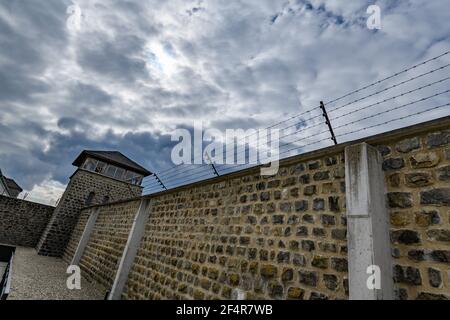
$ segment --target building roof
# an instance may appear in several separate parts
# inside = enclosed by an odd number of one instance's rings
[[[18,191],[22,192],[23,190],[13,179],[5,177],[5,180],[8,187],[10,189],[18,190]]]
[[[4,186],[6,193],[7,191],[8,196],[10,196],[10,192],[7,184],[6,177],[3,176],[1,169],[0,170],[0,183]]]
[[[73,163],[74,166],[80,167],[88,156],[96,159],[105,161],[109,163],[117,165],[123,168],[125,168],[147,176],[151,175],[152,173],[132,160],[125,156],[121,152],[115,151],[102,151],[84,150],[76,159]]]

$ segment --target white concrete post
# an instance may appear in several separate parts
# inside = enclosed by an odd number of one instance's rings
[[[93,212],[91,213],[89,217],[82,235],[78,244],[77,248],[73,257],[70,265],[78,265],[84,253],[86,247],[88,243],[93,230],[97,219],[99,214],[99,208],[95,208]]]
[[[388,213],[386,202],[386,189],[384,175],[382,168],[382,157],[377,149],[364,143],[346,147],[345,152],[346,194],[348,229],[349,294],[351,300],[394,300],[393,276]]]
[[[151,212],[151,199],[143,199],[135,216],[133,224],[125,247],[121,259],[111,291],[108,297],[108,300],[120,300],[128,278],[129,273],[132,267],[135,257],[140,245],[140,243],[145,231],[145,227],[149,216]]]

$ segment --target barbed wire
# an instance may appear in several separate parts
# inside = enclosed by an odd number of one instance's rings
[[[374,117],[407,107],[436,97],[450,92],[450,90],[445,91],[441,92],[401,105],[385,111],[379,112],[369,116],[364,117],[354,121],[349,122],[343,125],[338,126],[334,128],[335,130],[340,129],[359,122],[370,119]],[[334,118],[335,119],[341,118],[380,104],[381,103],[386,102],[405,95],[406,93],[401,94],[364,107],[353,112],[350,112]],[[302,138],[279,145],[279,149],[310,138],[316,137],[329,132],[330,131],[326,130],[303,137]],[[197,167],[192,170],[188,175],[184,172],[176,174],[178,175],[182,173],[185,174],[182,178],[183,180],[192,176],[195,179],[207,176],[212,176],[212,173],[194,172],[193,171],[201,168]],[[174,176],[164,181],[168,184],[170,184],[178,180],[180,180]],[[416,91],[432,85],[433,84],[430,84],[423,86],[416,89],[408,91],[408,93]],[[239,168],[249,164],[245,163],[235,166],[231,166],[231,168]],[[300,130],[281,137],[279,139],[299,133]],[[324,138],[316,142],[322,142],[330,138]],[[443,82],[445,79],[440,80],[432,83],[438,83]],[[229,166],[223,170],[230,170]],[[301,147],[305,147],[312,144],[308,144]],[[294,149],[302,148],[300,147],[295,147]],[[248,150],[244,150],[240,152],[245,152]],[[218,164],[220,165],[227,166],[224,164]],[[239,155],[235,153],[234,156]],[[283,151],[280,155],[284,154]],[[446,78],[446,79],[450,79],[450,77]],[[322,122],[318,124],[324,124]],[[311,143],[315,145],[315,142]],[[290,148],[289,151],[293,151]],[[272,142],[273,140],[267,141]],[[338,137],[343,135],[339,135]]]
[[[402,85],[418,79],[425,76],[444,69],[450,66],[450,64],[441,67],[422,74],[418,76],[414,77],[393,85],[389,87],[384,89],[357,99],[353,101],[335,108],[329,109],[328,112],[330,113],[359,102],[374,96],[393,89]],[[407,92],[410,93],[412,92]]]
[[[311,126],[307,126],[288,134],[280,136],[279,139],[282,139],[293,135],[324,124],[326,122],[321,122]],[[173,180],[173,178],[182,174],[185,174],[185,172],[175,172],[172,174],[164,176],[158,175],[163,178],[164,178],[166,182],[169,182]],[[242,152],[246,153],[246,149],[240,152],[238,152],[239,148],[236,148],[236,151],[233,152],[233,159],[234,159],[241,154],[242,154]],[[200,164],[196,167],[192,169],[190,170],[192,171],[199,171],[197,170],[202,169],[205,167],[210,165],[208,164],[204,164],[200,165]],[[296,125],[292,125],[282,129],[280,130],[284,130],[292,127]],[[273,139],[272,139],[267,142],[269,143],[273,141],[275,140]],[[268,137],[269,133],[266,133],[266,137]],[[225,147],[229,145],[231,144],[226,144]],[[237,141],[241,141],[243,139],[241,139]],[[234,143],[233,146],[235,146]],[[318,117],[313,117],[316,118]],[[312,119],[314,118],[309,118]]]
[[[314,111],[318,111],[317,109],[313,108],[298,114],[297,114],[286,119],[278,122],[269,126],[263,129],[267,130],[271,129],[279,125],[300,117],[303,115],[305,115]],[[176,165],[163,170],[158,173],[159,176],[164,176],[164,173],[173,171],[187,165],[189,166],[191,164],[179,164],[181,165]],[[246,140],[255,135],[258,134],[258,129],[257,131],[240,139],[236,141],[236,144],[243,141],[245,144],[245,140]],[[318,115],[307,119],[301,120],[304,121],[308,121],[321,117],[321,114]],[[208,166],[208,164],[202,164],[198,166],[204,167]],[[229,143],[224,146],[226,147],[232,144],[234,145],[234,140],[232,143]],[[297,125],[297,123],[290,126],[291,127],[293,127]],[[285,128],[285,129],[289,128],[289,127]]]
[[[422,62],[405,69],[401,71],[370,84],[346,94],[333,100],[326,102],[326,104],[331,104],[341,100],[347,97],[360,92],[377,85],[381,84],[381,83],[394,78],[402,74],[404,74],[419,67],[427,64],[433,61],[435,61],[449,54],[450,54],[450,51],[446,51],[446,52]]]
[[[418,112],[411,114],[398,118],[382,122],[378,124],[372,125],[368,127],[360,128],[356,130],[344,133],[336,136],[337,137],[342,137],[353,133],[357,133],[361,131],[388,124],[397,121],[402,120],[431,111],[442,108],[446,106],[450,106],[450,102],[445,104],[434,107]],[[279,154],[280,156],[287,153],[295,150],[300,149],[329,140],[329,138],[325,138],[308,144],[294,147]],[[261,163],[268,160],[271,158],[261,159]],[[376,114],[366,118],[372,118],[380,114]],[[352,123],[353,124],[361,121],[365,119],[361,119]],[[343,126],[342,127],[350,126],[350,123]],[[238,167],[233,167],[234,170]],[[239,165],[239,167],[243,165]]]
[[[337,137],[341,137],[347,135],[359,132],[362,130],[366,130],[379,126],[388,124],[397,121],[403,120],[411,117],[414,116],[423,114],[427,112],[442,108],[448,106],[450,106],[450,102],[445,104],[434,107],[418,112],[401,117],[387,121],[374,125],[367,127],[361,128],[357,130],[352,131],[337,135]]]
[[[426,85],[403,93],[383,100],[377,102],[363,107],[353,111],[345,113],[341,115],[336,117],[330,118],[330,120],[336,120],[344,117],[367,109],[387,102],[392,101],[398,98],[403,97],[414,92],[416,92],[432,86],[436,84],[441,83],[445,81],[450,80],[450,77],[446,77],[448,78],[442,79],[431,84]],[[447,93],[449,91],[446,91],[426,98],[427,99],[440,95],[444,93]],[[415,102],[419,102],[423,100],[421,99],[422,100],[418,100]]]
[[[298,133],[324,124],[326,122],[321,122],[319,123],[314,125],[306,128],[302,128],[302,130],[299,130],[279,137],[280,140],[281,139],[291,136]],[[170,183],[177,179],[177,178],[174,177],[181,175],[179,174],[186,174],[186,172],[178,172],[178,173],[169,177],[164,177],[166,178],[165,183]],[[183,176],[183,179],[187,177],[195,176],[197,174],[203,173],[201,172],[192,172],[194,171],[198,171],[198,169],[204,168],[199,166],[195,168],[191,170],[191,171],[187,176]],[[236,159],[239,155],[243,153],[246,154],[248,150],[246,149],[245,149],[240,152],[234,152],[233,157],[233,159]],[[309,136],[303,137],[303,139],[306,139],[314,137],[321,134],[329,132],[328,131],[328,129],[317,134],[313,134]],[[279,145],[279,148],[292,144],[289,142]],[[268,144],[271,143],[277,139],[278,139],[278,137],[275,138],[267,141]],[[223,164],[215,164],[218,165],[225,165]]]
[[[278,146],[279,156],[296,151],[300,153],[308,147],[320,144],[326,141],[331,141],[329,137],[319,139],[320,136],[330,132],[329,129],[304,135],[299,133],[310,131],[323,125],[327,122],[322,121],[315,123],[311,122],[324,116],[318,105],[270,125],[265,130],[271,129],[286,124],[287,126],[279,128],[281,136],[269,139],[269,131],[265,134],[267,144],[271,143],[276,139],[283,143]],[[182,164],[160,171],[157,175],[149,176],[143,186],[146,192],[154,192],[163,191],[162,185],[158,183],[157,178],[162,179],[167,189],[208,178],[217,176],[209,163],[203,163],[199,165]],[[328,113],[332,113],[370,98],[377,96],[406,84],[449,68],[450,64],[446,64],[402,81],[349,102],[333,108],[329,108]],[[406,96],[447,81],[450,77],[446,77],[418,87],[358,108],[330,118],[331,122],[353,115],[357,113]],[[340,131],[344,128],[364,122],[376,117],[386,114],[450,93],[450,89],[424,97],[420,97],[407,103],[351,121],[335,127],[334,130]],[[437,56],[403,70],[327,102],[327,106],[380,84],[450,54],[450,50]],[[246,146],[246,142],[252,136],[261,134],[261,130],[256,130],[241,139],[235,139],[224,146],[228,152],[228,146],[233,145],[233,159],[237,158],[245,161],[248,152],[250,157],[250,145]],[[335,137],[341,137],[389,124],[389,123],[402,120],[439,109],[450,105],[448,103],[414,113],[409,113],[404,116],[354,130],[337,134]],[[239,168],[257,166],[261,164],[243,163],[232,165],[214,163],[220,174],[230,173]],[[298,143],[313,138],[317,139],[306,144],[298,145]],[[268,158],[259,160],[260,163],[272,159]],[[300,117],[310,114],[306,119]],[[292,124],[287,124],[294,120],[298,121]],[[244,141],[244,147],[238,143]],[[292,142],[287,140],[287,138],[293,138]],[[320,112],[314,116],[313,112]],[[285,146],[288,150],[282,150]],[[243,154],[243,158],[238,157]]]

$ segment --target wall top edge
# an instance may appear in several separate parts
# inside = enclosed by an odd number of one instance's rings
[[[365,143],[369,145],[376,145],[388,142],[388,141],[410,137],[428,132],[449,129],[450,127],[450,116],[446,116],[438,119],[420,123],[402,128],[351,141],[301,154],[290,157],[280,160],[280,167],[287,166],[296,163],[309,161],[326,156],[332,156],[344,152],[346,147],[356,144]],[[181,186],[168,190],[148,195],[131,198],[105,204],[94,205],[82,209],[85,210],[97,207],[107,206],[139,200],[151,199],[159,196],[173,193],[207,184],[217,183],[225,180],[232,179],[259,172],[262,165],[261,165],[226,174],[219,177],[215,177]]]

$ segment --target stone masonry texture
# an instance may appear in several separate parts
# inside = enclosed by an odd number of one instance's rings
[[[86,209],[81,212],[78,221],[72,232],[70,239],[65,248],[63,256],[63,260],[69,264],[74,256],[80,240],[83,234],[86,225],[90,215],[93,209]]]
[[[237,288],[246,292],[248,299],[347,299],[346,223],[344,201],[344,170],[343,155],[340,153],[323,158],[282,168],[277,176],[268,178],[253,174],[234,179],[160,196],[154,199],[153,209],[146,227],[146,231],[128,281],[123,299],[230,299]],[[123,213],[137,211],[137,205],[131,201],[128,205],[119,204]],[[111,279],[107,272],[97,272],[98,281],[109,285]],[[102,270],[106,264],[94,253],[89,259]],[[95,245],[93,236],[88,245],[87,253]]]
[[[83,255],[79,265],[85,278],[89,280],[98,282],[106,289],[111,289],[120,260],[127,241],[128,237],[136,212],[139,208],[140,200],[120,203],[100,207],[99,215],[92,233],[89,240],[89,243]],[[71,259],[78,243],[89,215],[95,208],[84,210],[80,218],[80,222],[75,229],[72,238],[67,247],[64,258],[67,262]]]
[[[392,252],[394,260],[394,281],[397,288],[397,298],[402,299],[450,299],[450,160],[449,156],[450,144],[450,130],[443,130],[409,137],[397,141],[393,141],[379,146],[384,152],[384,167],[388,192],[387,196],[390,209]]]
[[[347,225],[346,220],[343,146],[336,146],[317,154],[301,155],[283,162],[278,175],[266,178],[250,170],[150,196],[153,205],[143,238],[123,293],[122,299],[234,299],[239,291],[245,293],[247,299],[348,299]],[[383,155],[390,219],[391,250],[397,299],[450,299],[450,188],[449,177],[450,155],[450,133],[447,129],[423,128],[419,125],[395,134],[384,134],[366,142],[377,147]],[[98,282],[110,286],[134,216],[139,206],[138,199],[100,207],[99,219],[81,262],[82,269]],[[70,260],[91,209],[84,210],[64,256]]]
[[[0,243],[17,246],[30,247],[34,248],[37,244],[42,233],[50,219],[55,207],[44,205],[10,197],[0,196]]]
[[[82,208],[88,205],[86,202],[91,192],[95,194],[89,205],[102,204],[106,198],[110,202],[133,198],[141,195],[142,191],[142,187],[130,184],[91,172],[79,169],[75,173],[71,178],[60,202],[55,210],[53,215],[42,236],[37,247],[39,254],[48,256],[61,257],[63,254],[79,218]]]

